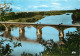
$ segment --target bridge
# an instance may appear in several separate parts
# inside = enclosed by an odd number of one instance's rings
[[[42,37],[42,28],[47,26],[52,27],[58,30],[59,32],[59,38],[61,42],[64,38],[64,31],[65,29],[75,27],[76,28],[80,28],[80,25],[70,25],[58,24],[44,24],[32,23],[27,23],[23,22],[25,23],[21,22],[0,22],[0,24],[1,24],[5,27],[5,31],[8,32],[11,28],[12,27],[19,27],[19,33],[22,38],[24,34],[24,31],[25,33],[24,27],[28,26],[32,26],[32,27],[36,28],[37,32],[36,31],[37,37],[37,39],[41,39]]]

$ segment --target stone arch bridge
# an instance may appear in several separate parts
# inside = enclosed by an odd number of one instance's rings
[[[62,41],[64,38],[64,30],[68,28],[77,27],[75,28],[80,28],[80,25],[70,25],[58,24],[40,24],[36,23],[38,24],[34,23],[27,23],[23,22],[25,23],[21,22],[0,22],[0,24],[1,24],[5,27],[5,31],[7,31],[8,32],[11,28],[11,26],[15,27],[13,26],[19,27],[19,33],[21,36],[24,32],[24,27],[29,26],[34,26],[32,27],[36,28],[37,32],[36,31],[37,36],[37,40],[38,39],[42,38],[42,28],[48,26],[52,27],[58,30],[59,32],[59,39]]]

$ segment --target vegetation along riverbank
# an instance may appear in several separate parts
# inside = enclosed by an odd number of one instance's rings
[[[15,22],[35,22],[43,18],[44,18],[45,14],[46,16],[55,15],[60,15],[65,13],[73,13],[72,17],[72,18],[76,20],[75,17],[76,16],[73,16],[76,12],[77,14],[77,10],[64,10],[60,11],[44,11],[30,12],[2,12],[0,15],[1,16],[3,17],[0,17],[0,21],[4,21]],[[75,15],[78,16],[78,14]],[[78,11],[78,13],[79,13],[79,12]],[[67,14],[67,15],[68,15],[69,14]]]
[[[73,23],[78,22],[80,21],[80,9],[76,10],[75,13],[74,11],[72,15]]]

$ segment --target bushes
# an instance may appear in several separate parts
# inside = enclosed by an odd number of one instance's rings
[[[12,7],[11,9],[9,5],[11,5],[11,3],[8,3],[4,2],[4,4],[0,4],[0,14],[1,12],[0,17],[0,21],[6,21],[7,19],[6,18],[9,14],[7,13],[12,11]]]
[[[35,22],[43,18],[43,16],[41,15],[35,15],[34,17],[26,19],[26,22]]]
[[[73,13],[72,16],[73,22],[75,22],[80,21],[80,11],[77,11]]]
[[[5,27],[4,26],[0,24],[0,31],[5,30]]]

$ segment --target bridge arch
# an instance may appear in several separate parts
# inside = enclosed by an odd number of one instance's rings
[[[42,26],[42,28],[49,27],[53,28],[59,31],[59,28],[58,28],[54,26]]]
[[[68,27],[64,28],[64,30],[71,28],[78,28],[76,27]]]
[[[64,31],[64,39],[68,38],[67,37],[66,35],[68,34],[65,33],[70,33],[78,30],[77,29],[76,27],[67,27],[69,28],[65,28]]]
[[[42,37],[44,40],[48,40],[53,39],[53,42],[55,39],[55,42],[59,41],[59,31],[53,27],[49,26],[46,26],[42,28]]]
[[[20,30],[20,25],[18,24],[10,24],[9,28],[8,26],[9,29],[7,30],[11,31],[11,35],[14,37],[15,37],[19,38],[20,34],[19,28]]]
[[[31,26],[26,26],[25,29],[25,36],[27,39],[36,40],[37,38],[36,32],[37,30],[35,27]]]
[[[14,38],[15,37],[19,38],[19,27],[14,27],[12,28],[11,29],[11,34]]]
[[[3,31],[5,30],[5,26],[2,24],[0,24],[0,30]]]
[[[2,24],[2,23],[0,24],[4,27],[5,31],[8,31],[8,29],[10,25],[11,24]]]

